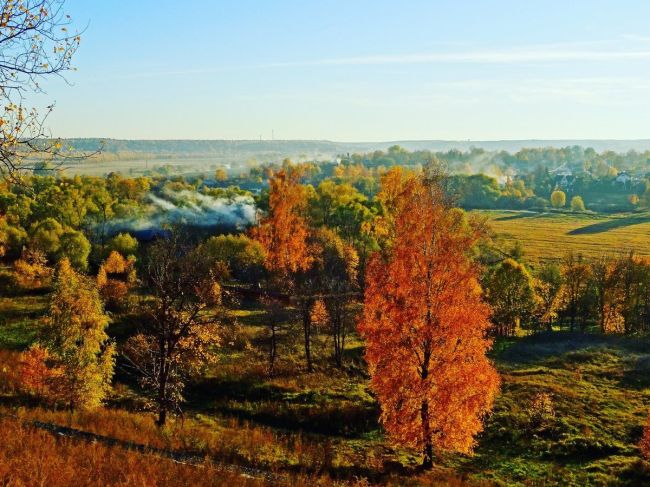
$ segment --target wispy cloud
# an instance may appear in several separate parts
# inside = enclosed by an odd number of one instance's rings
[[[625,34],[621,37],[624,39],[630,41],[646,42],[650,42],[650,36],[645,35],[629,34]]]
[[[225,73],[234,71],[323,66],[415,65],[420,64],[501,64],[601,62],[633,61],[650,59],[650,49],[646,45],[650,38],[633,35],[624,35],[622,41],[581,42],[510,48],[492,49],[474,49],[415,53],[385,54],[330,58],[280,61],[246,65],[229,65],[167,70],[155,70],[121,74],[116,78],[123,79],[188,76]],[[636,46],[629,44],[641,44]]]
[[[642,50],[569,50],[561,48],[531,48],[529,49],[517,49],[427,53],[390,55],[379,55],[326,59],[309,61],[273,63],[265,64],[259,67],[272,67],[356,65],[418,64],[466,63],[481,64],[505,64],[551,62],[596,61],[617,61],[650,59],[650,50],[646,49]]]

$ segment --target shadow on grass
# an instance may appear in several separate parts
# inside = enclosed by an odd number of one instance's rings
[[[581,235],[601,233],[611,230],[624,227],[646,223],[650,222],[650,215],[642,215],[640,216],[634,216],[610,219],[606,221],[596,223],[575,229],[566,233],[569,235]]]
[[[542,215],[541,213],[533,212],[523,212],[512,215],[504,216],[492,219],[495,221],[507,221],[520,219],[527,218],[536,217]]]
[[[213,410],[220,414],[258,423],[263,425],[286,430],[355,438],[377,430],[379,411],[375,402],[360,401],[355,397],[348,397],[338,394],[330,394],[313,390],[299,392],[251,379],[227,380],[214,378],[203,381],[190,387],[187,392],[188,404],[194,410]]]
[[[569,353],[594,348],[627,348],[631,346],[630,340],[618,335],[607,335],[592,333],[586,333],[557,331],[540,333],[517,339],[508,339],[504,347],[500,345],[501,338],[495,344],[496,353],[494,354],[497,361],[506,364],[527,363],[525,364],[540,363],[550,357],[563,355]]]
[[[650,353],[649,355],[650,350],[646,350],[646,353],[642,354],[631,360],[630,366],[624,372],[619,383],[624,387],[640,391],[650,388]]]

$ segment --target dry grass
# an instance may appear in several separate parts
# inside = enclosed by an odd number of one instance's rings
[[[3,440],[0,444],[0,484],[10,486],[46,486],[51,487],[77,485],[96,486],[116,485],[123,486],[230,486],[234,485],[249,486],[267,484],[262,480],[254,479],[207,464],[198,466],[183,465],[170,460],[94,443],[82,442],[68,438],[56,438],[47,432],[25,427],[15,420],[0,419],[0,429],[3,433]]]

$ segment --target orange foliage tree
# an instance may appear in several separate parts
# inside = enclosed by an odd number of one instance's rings
[[[136,280],[135,263],[135,257],[124,258],[118,251],[112,251],[100,267],[97,276],[97,286],[101,296],[109,309],[120,309],[124,303],[128,295],[129,291],[134,285]]]
[[[309,241],[310,231],[304,215],[308,206],[307,188],[299,183],[303,171],[298,167],[287,164],[282,169],[270,176],[269,210],[268,216],[261,221],[259,226],[253,229],[252,235],[264,248],[264,266],[279,287],[290,293],[295,291],[298,275],[311,269],[314,259],[314,250]],[[311,334],[310,312],[312,301],[303,299],[300,303],[303,317],[304,347],[308,371],[312,371],[311,350],[310,346]],[[276,346],[272,342],[271,349]]]
[[[308,244],[309,228],[303,215],[308,204],[306,188],[300,184],[301,172],[299,168],[292,166],[287,167],[270,176],[269,211],[268,216],[261,221],[259,226],[253,230],[253,235],[262,245],[265,251],[265,259],[264,264],[267,270],[284,278],[295,272],[308,269],[313,261]]]
[[[489,307],[484,303],[477,277],[479,273],[469,254],[483,232],[459,210],[447,207],[440,183],[428,177],[409,174],[391,174],[387,179],[404,179],[390,182],[390,190],[398,192],[389,196],[394,213],[392,239],[387,252],[373,255],[367,271],[364,311],[358,329],[366,341],[366,358],[371,376],[371,386],[377,395],[381,408],[381,421],[392,438],[402,444],[422,449],[424,455],[423,466],[432,466],[434,451],[450,451],[471,452],[475,443],[474,436],[482,430],[482,418],[491,408],[499,387],[499,376],[485,355],[492,343],[485,336],[489,327]]]

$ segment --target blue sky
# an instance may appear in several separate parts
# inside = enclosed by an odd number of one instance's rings
[[[57,102],[50,123],[54,135],[67,137],[254,139],[274,137],[284,139],[325,139],[345,141],[403,140],[407,139],[650,138],[650,1],[407,1],[333,1],[191,0],[182,2],[163,0],[67,0],[67,9],[80,26],[89,24],[74,62],[79,71],[68,74],[70,85],[54,80],[46,82],[47,100]]]

